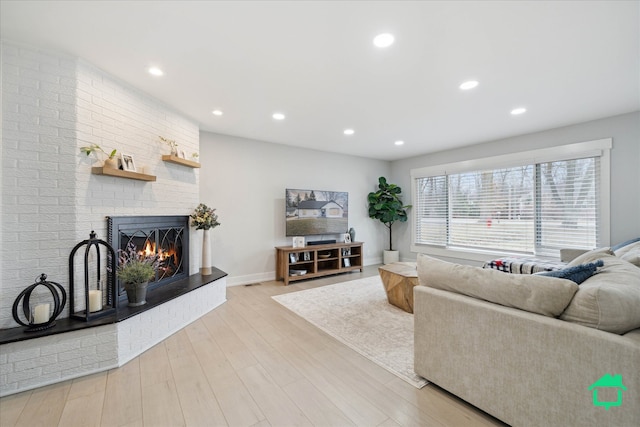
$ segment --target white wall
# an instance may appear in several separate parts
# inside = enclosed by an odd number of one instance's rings
[[[228,285],[246,284],[262,280],[273,280],[275,276],[275,246],[290,245],[291,239],[285,237],[285,204],[284,197],[286,188],[303,188],[349,192],[349,226],[356,230],[356,240],[364,242],[365,265],[380,263],[384,240],[384,227],[368,217],[366,197],[370,191],[376,191],[378,176],[389,175],[389,162],[317,151],[204,132],[200,133],[201,162],[200,199],[211,207],[216,208],[221,226],[213,229],[213,264],[229,274]]]
[[[11,307],[16,296],[43,272],[66,288],[68,284],[68,256],[77,243],[88,238],[93,228],[100,238],[106,238],[106,215],[187,215],[197,206],[199,194],[199,170],[161,162],[161,154],[169,154],[169,148],[160,144],[158,134],[177,141],[188,153],[199,150],[199,129],[197,124],[185,118],[167,106],[83,61],[53,52],[2,41],[2,205],[1,222],[3,231],[0,282],[0,328],[17,326],[11,315]],[[90,174],[95,159],[81,154],[79,148],[92,143],[133,155],[138,168],[145,167],[148,173],[157,176],[157,182],[147,182]],[[190,272],[198,271],[197,255],[191,262]],[[61,316],[68,317],[68,306]]]
[[[534,149],[550,147],[605,138],[613,138],[613,148],[611,152],[611,245],[640,235],[640,111],[627,114],[549,130],[473,145],[466,147],[392,162],[390,178],[402,187],[406,195],[404,201],[410,203],[411,197],[410,193],[411,189],[410,170],[417,168]],[[410,230],[411,220],[404,224],[399,224],[394,230],[398,247],[404,259],[416,259],[416,254],[410,252],[411,235]]]

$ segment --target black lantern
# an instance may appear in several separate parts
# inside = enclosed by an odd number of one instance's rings
[[[90,234],[90,239],[81,242],[75,246],[70,255],[69,260],[70,302],[70,316],[76,319],[88,321],[108,315],[114,314],[117,309],[117,300],[115,284],[115,274],[103,274],[100,246],[104,246],[107,250],[106,259],[106,272],[115,272],[116,255],[113,247],[103,240],[97,238],[96,233],[92,230]],[[75,286],[74,263],[76,252],[85,245],[84,258],[84,287]],[[95,252],[95,273],[92,278],[95,282],[95,286],[91,283],[89,271],[90,265],[89,257],[93,248]],[[84,300],[84,307],[78,307],[78,301]]]
[[[49,328],[55,326],[55,319],[62,311],[66,303],[66,293],[63,287],[58,283],[46,280],[47,278],[46,274],[42,273],[37,281],[28,287],[19,294],[14,303],[12,309],[12,315],[16,322],[28,328],[24,332],[32,332],[44,330]],[[41,285],[45,287],[52,293],[54,307],[52,311],[49,303],[38,304],[32,307],[30,301],[31,296],[35,288]],[[18,309],[21,300],[26,323],[19,318]]]

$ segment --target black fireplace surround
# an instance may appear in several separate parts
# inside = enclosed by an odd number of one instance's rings
[[[185,278],[189,277],[189,216],[120,216],[118,217],[107,217],[107,241],[117,253],[121,250],[125,251],[130,243],[134,246],[137,253],[148,255],[157,255],[161,261],[155,277],[149,283],[147,292],[149,294],[162,287]],[[119,306],[126,305],[126,294],[123,284],[116,279],[116,284]],[[120,260],[116,258],[116,269]]]

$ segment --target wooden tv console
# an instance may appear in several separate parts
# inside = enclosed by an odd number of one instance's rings
[[[351,243],[338,243],[318,245],[310,245],[303,247],[282,246],[276,248],[276,280],[283,280],[286,286],[292,281],[302,280],[358,270],[363,271],[363,242],[353,242]],[[304,272],[302,275],[295,272]]]

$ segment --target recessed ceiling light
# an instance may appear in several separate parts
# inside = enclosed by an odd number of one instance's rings
[[[352,135],[356,132],[352,129],[345,129],[343,133],[346,135]]]
[[[285,119],[285,115],[281,113],[275,113],[271,116],[276,120],[281,120]]]
[[[524,113],[527,111],[526,108],[521,107],[513,109],[510,113],[512,114],[510,115],[519,115]]]
[[[394,36],[391,34],[387,33],[383,33],[376,36],[373,40],[373,44],[377,47],[378,47],[382,48],[387,47],[394,43]]]
[[[404,141],[400,140],[398,140],[393,143],[397,146],[399,146],[404,145]]]
[[[149,73],[155,76],[160,76],[164,75],[164,73],[160,68],[156,67],[150,67],[148,70]]]
[[[215,109],[217,110],[213,110],[212,113],[214,115],[219,116],[223,115],[223,112],[221,110]]]
[[[462,90],[468,90],[476,87],[477,85],[478,87],[479,82],[474,80],[469,80],[471,81],[467,81],[461,84],[459,87]]]

